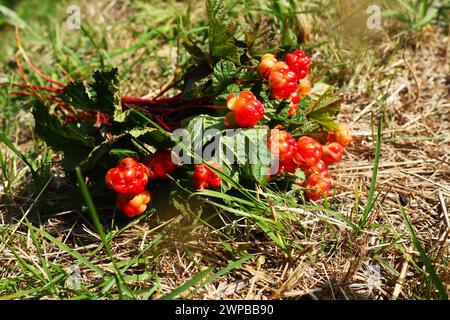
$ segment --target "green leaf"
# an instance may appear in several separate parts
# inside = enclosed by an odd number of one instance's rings
[[[134,157],[137,155],[135,151],[127,149],[118,148],[114,148],[109,151],[109,155],[114,158],[118,160],[119,160],[125,157]]]
[[[223,117],[215,117],[208,115],[199,115],[182,120],[182,126],[187,129],[189,133],[191,138],[191,142],[197,142],[203,146],[209,141],[217,135],[213,132],[209,133],[206,131],[213,129],[220,132],[224,130],[225,126]],[[194,147],[200,147],[198,144]]]
[[[256,181],[261,184],[267,183],[267,176],[272,160],[272,154],[267,146],[267,141],[268,127],[257,127],[249,129],[242,129],[234,131],[228,130],[224,131],[220,137],[220,149],[221,153],[220,158],[221,162],[231,168],[237,165],[239,169],[240,176],[244,178]]]
[[[234,83],[231,84],[227,85],[222,91],[222,93],[221,93],[215,97],[214,103],[217,105],[225,105],[226,103],[226,101],[230,93],[234,93],[237,97],[241,91],[242,91],[239,85]]]
[[[235,77],[237,72],[237,69],[233,62],[227,61],[222,60],[214,66],[212,79],[213,91],[216,94],[220,93],[227,85],[231,84]]]
[[[247,44],[249,53],[253,56],[261,56],[267,52],[278,53],[278,34],[269,21],[265,20],[257,22],[254,26],[250,26],[245,33],[245,41]]]
[[[60,120],[56,115],[50,114],[48,107],[39,101],[36,106],[33,108],[32,113],[35,119],[35,129],[38,135],[51,147],[58,151],[61,151],[65,154],[62,162],[63,167],[67,170],[72,170],[81,162],[86,158],[95,146],[95,138],[86,135],[83,125],[79,123],[79,128],[75,125],[69,125],[62,122]]]
[[[323,95],[327,94],[328,91],[333,90],[333,87],[323,82],[316,82],[318,83],[314,83],[314,84],[309,95],[313,100],[319,100]]]
[[[63,101],[78,109],[86,111],[97,111],[111,115],[121,113],[120,91],[118,73],[118,68],[114,68],[109,71],[95,71],[90,82],[86,84],[82,81],[70,82],[63,90],[61,97]]]
[[[186,50],[195,58],[199,60],[207,60],[207,56],[199,46],[193,42],[189,36],[184,32],[183,31],[181,32],[182,38],[182,43]]]
[[[208,0],[206,1],[209,23],[209,44],[211,57],[219,59],[224,58],[234,62],[239,63],[238,49],[235,44],[233,36],[234,32],[228,21],[228,17],[226,14],[222,1],[218,0]]]
[[[285,180],[290,181],[297,184],[305,182],[305,175],[304,171],[300,168],[297,168],[295,172],[293,173],[285,173]]]
[[[314,120],[318,123],[327,131],[333,131],[337,129],[337,125],[334,120],[334,118],[339,111],[340,104],[342,99],[338,96],[334,95],[332,88],[329,88],[317,101],[311,110],[307,113],[307,117]]]

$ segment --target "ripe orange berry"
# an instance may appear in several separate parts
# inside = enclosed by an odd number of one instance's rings
[[[310,81],[307,76],[299,81],[299,93],[302,98],[306,96],[311,92],[312,88],[311,82]]]
[[[261,78],[268,79],[271,71],[271,69],[277,62],[275,55],[271,54],[264,54],[261,58],[260,62],[257,69],[258,69],[258,73]]]
[[[296,92],[298,87],[298,78],[295,72],[289,69],[289,67],[286,63],[282,62],[277,62],[272,68],[269,77],[269,83],[271,90],[272,96],[276,99],[288,99],[292,93]]]
[[[234,93],[230,93],[227,99],[227,107],[232,111],[227,114],[224,121],[227,128],[231,128],[236,126],[242,128],[247,128],[255,126],[264,116],[265,112],[264,108],[261,103],[254,95],[251,91],[242,91],[237,98]]]
[[[285,172],[294,173],[297,167],[297,166],[293,160],[293,158],[298,151],[298,147],[296,141],[287,131],[277,130],[271,130],[268,143],[268,147],[271,151],[274,157],[278,158],[279,162],[279,169],[278,174]]]
[[[327,167],[324,161],[320,160],[316,165],[309,168],[305,170],[305,174],[307,177],[313,174],[318,174],[328,178],[330,177]]]
[[[151,201],[151,196],[149,191],[145,189],[145,191],[133,197],[129,197],[119,196],[117,200],[117,205],[119,208],[126,216],[131,217],[141,214],[145,212],[147,208],[147,204]]]
[[[352,140],[352,136],[348,126],[347,126],[343,124],[338,124],[338,129],[334,132],[329,133],[327,136],[327,141],[330,142],[336,142],[340,144],[344,147],[345,147],[350,144]]]
[[[290,107],[288,111],[288,117],[292,117],[295,116],[298,111],[298,104],[300,100],[300,97],[298,93],[296,92],[292,93],[290,96],[291,103],[290,101]]]

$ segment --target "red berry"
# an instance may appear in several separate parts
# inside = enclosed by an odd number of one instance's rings
[[[317,163],[317,165],[311,167],[305,170],[305,176],[307,177],[313,174],[318,174],[324,176],[322,177],[330,178],[329,172],[328,172],[326,164],[321,160]]]
[[[331,143],[323,146],[322,157],[322,159],[326,165],[330,165],[334,163],[338,162],[342,159],[343,155],[344,148],[339,143],[335,142]]]
[[[306,77],[309,71],[310,66],[311,62],[310,58],[302,51],[300,50],[295,50],[294,52],[287,54],[285,60],[290,69],[296,73],[298,77],[298,79],[302,79]]]
[[[307,76],[299,81],[299,93],[301,97],[305,97],[306,96],[311,92],[312,88],[312,86],[310,81]]]
[[[307,198],[316,201],[328,197],[330,188],[331,186],[331,182],[330,178],[324,176],[319,174],[313,174],[308,176],[307,180],[305,184],[305,188],[309,188],[305,192]]]
[[[279,160],[279,168],[278,175],[282,172],[287,172],[294,173],[297,167],[297,166],[293,160],[294,155],[298,152],[298,147],[296,141],[287,131],[283,131],[275,129],[270,131],[270,135],[268,143],[268,147],[271,151],[274,156]]]
[[[295,92],[291,94],[290,97],[292,103],[297,104],[300,102],[300,95],[296,92]]]
[[[261,78],[268,79],[270,74],[271,69],[277,62],[277,60],[273,54],[264,54],[261,58],[260,62],[257,69],[258,69],[258,73]]]
[[[291,117],[295,116],[298,111],[298,104],[300,100],[300,97],[298,93],[296,92],[295,92],[290,95],[291,102],[290,103],[290,107],[288,111],[288,117]]]
[[[207,166],[203,164],[201,165],[195,165],[193,178],[192,180],[195,187],[200,190],[202,189],[209,188],[215,189],[219,187],[221,183],[222,178],[218,175]],[[218,163],[214,162],[209,162],[210,165],[219,170],[222,168]]]
[[[151,200],[151,196],[148,190],[145,191],[130,198],[130,197],[119,196],[116,203],[119,208],[126,216],[130,217],[138,215],[143,213],[147,209],[147,205]]]
[[[107,173],[105,177],[105,182],[109,188],[113,189],[119,194],[126,197],[130,197],[138,194],[144,191],[148,181],[148,170],[146,166],[136,161],[132,158],[127,157],[121,160],[117,167],[110,169]]]
[[[351,143],[352,139],[352,137],[349,129],[346,125],[342,124],[338,124],[338,129],[334,132],[332,132],[327,135],[327,141],[330,142],[336,142],[345,147]]]
[[[291,70],[289,68],[287,64],[283,62],[278,62],[272,67],[269,78],[269,84],[271,88],[272,96],[276,99],[288,99],[292,93],[296,92],[298,88],[298,78],[296,74]]]
[[[174,172],[178,165],[174,163],[172,159],[176,159],[177,155],[169,149],[162,150],[158,150],[149,158],[144,162],[148,169],[148,179],[168,179],[168,175],[170,175]]]
[[[234,93],[230,93],[227,99],[227,106],[231,111],[225,118],[225,124],[228,129],[234,126],[242,128],[246,128],[255,126],[264,116],[265,112],[261,102],[255,97],[251,91],[242,91],[237,98]]]
[[[316,140],[310,137],[306,136],[302,136],[297,142],[298,146],[298,151],[293,160],[303,169],[307,169],[314,166],[318,164],[321,159],[322,155],[322,145]]]

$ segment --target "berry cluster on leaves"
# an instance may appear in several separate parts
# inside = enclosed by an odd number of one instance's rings
[[[306,188],[305,195],[310,199],[316,201],[328,197],[331,186],[331,179],[326,166],[339,162],[343,156],[344,147],[337,142],[333,142],[323,145],[315,139],[306,135],[300,137],[297,142],[287,131],[272,130],[268,144],[269,148],[273,154],[279,161],[279,169],[277,175],[284,173],[293,173],[298,169],[303,169],[307,181],[299,184]],[[349,136],[351,138],[349,129],[345,125],[340,125],[338,130],[332,133],[333,136],[339,136],[339,131],[345,131],[348,143]]]
[[[331,179],[326,167],[342,160],[344,148],[353,140],[347,126],[335,124],[341,99],[330,85],[320,82],[311,58],[302,50],[287,50],[282,40],[269,46],[267,41],[254,41],[264,35],[260,33],[255,35],[243,30],[237,32],[238,24],[233,23],[218,0],[208,0],[208,35],[217,35],[208,40],[210,46],[197,45],[189,33],[182,33],[183,44],[192,56],[191,64],[179,78],[153,98],[122,96],[120,92],[120,82],[117,68],[95,71],[90,81],[73,81],[67,84],[57,82],[41,72],[37,74],[52,84],[47,87],[31,85],[24,76],[25,83],[20,86],[38,97],[38,101],[33,109],[37,133],[52,148],[64,154],[62,165],[67,172],[79,167],[87,175],[97,177],[98,172],[107,172],[105,178],[106,185],[117,193],[117,205],[125,215],[132,216],[144,213],[152,199],[149,188],[155,193],[160,185],[169,185],[175,188],[193,191],[212,189],[227,192],[239,185],[264,187],[277,187],[277,183],[299,184],[305,188],[305,196],[312,200],[318,200],[328,196],[331,185]],[[239,158],[239,163],[226,163],[215,154],[203,159],[215,159],[218,163],[209,163],[216,171],[205,165],[179,164],[173,151],[181,143],[173,138],[174,131],[181,128],[185,129],[194,136],[211,128],[224,140],[224,149],[229,150],[238,158],[233,142],[238,141],[237,149],[255,145],[279,164],[278,171],[268,178],[270,165],[260,159],[252,164],[249,153]],[[213,137],[203,137],[200,145],[194,147],[203,151],[213,145]],[[268,139],[263,142],[257,139],[260,129],[268,133]],[[115,169],[104,166],[120,159]],[[236,129],[231,137],[227,134],[230,129]],[[149,150],[158,150],[148,158]],[[222,179],[223,174],[229,174],[228,179]],[[169,92],[178,91],[175,95],[169,96]]]
[[[286,54],[285,61],[278,61],[275,55],[271,54],[266,54],[262,56],[258,67],[258,72],[260,77],[269,81],[272,97],[276,99],[290,99],[290,107],[287,116],[292,117],[298,112],[298,105],[300,98],[308,95],[312,89],[310,80],[308,79],[308,75],[311,63],[311,59],[301,50],[295,50],[294,52]]]
[[[177,166],[173,161],[172,156],[175,158],[176,156],[171,149],[158,150],[151,156],[145,159],[144,164],[130,157],[126,157],[120,160],[117,166],[108,170],[105,176],[105,182],[108,187],[116,192],[118,196],[116,202],[117,206],[126,216],[130,217],[145,213],[147,206],[151,201],[151,195],[147,188],[148,180],[157,179],[166,179],[176,170]]]

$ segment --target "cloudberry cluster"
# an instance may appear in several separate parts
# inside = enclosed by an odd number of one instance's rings
[[[326,198],[329,194],[332,183],[327,167],[342,160],[344,148],[353,140],[350,131],[347,126],[340,124],[335,132],[321,133],[300,136],[296,140],[281,124],[270,130],[268,142],[268,147],[274,157],[278,159],[279,167],[275,176],[294,174],[299,170],[303,170],[305,174],[305,182],[301,184],[305,189],[305,196],[314,201]],[[158,179],[165,180],[174,175],[178,167],[177,155],[170,149],[160,149],[141,163],[132,158],[123,158],[116,167],[109,170],[104,178],[107,186],[118,193],[116,204],[124,214],[130,217],[141,214],[145,211],[152,198],[146,187],[149,180]],[[261,78],[268,82],[272,98],[288,100],[289,104],[288,117],[293,117],[298,113],[300,100],[311,93],[312,86],[308,76],[311,60],[302,50],[297,50],[287,54],[284,61],[278,61],[275,55],[271,54],[263,55],[257,68],[258,73]],[[265,117],[265,110],[261,101],[250,91],[246,90],[238,93],[230,93],[226,101],[229,111],[224,118],[225,128],[252,128]],[[197,190],[219,188],[222,182],[221,176],[216,172],[223,168],[216,162],[211,161],[206,164],[198,164],[193,166],[192,184]]]
[[[215,189],[219,187],[221,183],[222,178],[218,175],[205,164],[201,164],[195,165],[193,178],[192,179],[194,185],[197,189],[201,190],[206,188]],[[218,170],[222,170],[220,164],[211,161],[209,164],[210,165]]]
[[[266,54],[262,56],[258,68],[258,72],[261,78],[268,80],[271,90],[272,97],[276,99],[291,99],[290,108],[288,114],[290,118],[298,112],[298,104],[301,97],[304,97],[310,93],[311,89],[311,84],[308,78],[308,74],[310,69],[311,60],[302,50],[295,50],[294,52],[287,54],[284,61],[278,61],[274,54]]]
[[[286,131],[275,129],[270,131],[268,143],[268,147],[274,156],[278,159],[279,163],[279,168],[278,173],[294,173],[297,167],[296,163],[295,163],[293,158],[298,152],[298,145],[296,140]]]
[[[177,159],[177,155],[169,149],[162,150],[157,150],[151,157],[147,159],[144,163],[148,169],[148,179],[168,179],[171,174],[176,170],[177,166],[173,160]]]
[[[129,157],[122,159],[116,167],[109,170],[105,177],[105,182],[107,186],[118,194],[117,205],[122,212],[127,216],[131,217],[145,212],[147,205],[151,199],[150,193],[146,189],[149,172],[147,167],[143,164]]]
[[[279,169],[277,175],[284,173],[294,173],[298,167],[304,170],[306,181],[301,185],[306,189],[305,192],[306,197],[315,201],[328,197],[331,186],[331,179],[328,171],[327,166],[340,161],[343,155],[344,148],[339,142],[333,142],[323,145],[312,137],[306,136],[302,136],[296,141],[287,131],[271,130],[269,137],[268,146],[272,153],[279,161]],[[342,140],[347,146],[351,139],[350,130],[346,127],[340,125],[338,130],[330,134],[329,137],[339,137],[344,134],[346,138]]]

